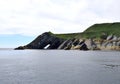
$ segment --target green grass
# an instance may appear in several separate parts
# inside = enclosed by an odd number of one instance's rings
[[[78,35],[80,34],[78,33],[70,33],[66,34],[56,34],[54,35],[60,38],[66,39],[70,39],[74,38]]]
[[[120,22],[115,22],[117,23],[110,23],[96,24],[93,25],[83,32],[79,33],[75,33],[61,34],[54,34],[50,32],[51,34],[56,36],[60,38],[66,39],[79,38],[100,38],[103,32],[104,33],[105,33],[109,35],[112,34],[119,36],[120,36]]]
[[[109,35],[112,34],[119,36],[120,36],[120,23],[104,23],[102,24],[96,24],[90,27],[86,30],[83,32],[83,36],[92,37],[100,38],[99,37],[103,34],[101,33],[105,33]]]
[[[74,36],[76,36],[80,33],[71,33],[59,34],[55,34],[49,31],[48,33],[53,36],[55,36],[59,38],[66,39],[71,39],[76,37]]]

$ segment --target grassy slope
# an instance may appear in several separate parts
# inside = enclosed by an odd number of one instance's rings
[[[93,37],[98,38],[103,34],[101,33],[107,33],[108,35],[113,34],[118,35],[116,36],[120,36],[120,22],[118,23],[110,23],[96,24],[93,25],[83,32],[81,33],[75,33],[61,34],[54,34],[55,36],[66,39],[75,38],[89,38]]]
[[[69,33],[67,34],[56,34],[54,35],[60,38],[67,39],[69,39],[74,38],[80,34],[78,33]]]
[[[105,33],[109,35],[112,34],[116,34],[114,35],[120,36],[120,23],[105,23],[101,24],[96,24],[90,27],[85,31],[83,33],[84,36],[89,37],[95,37],[99,38],[103,32],[104,33]]]
[[[48,33],[51,34],[53,36],[54,36],[64,39],[69,39],[74,38],[80,34],[81,33],[72,33],[60,34],[55,34],[51,32]]]

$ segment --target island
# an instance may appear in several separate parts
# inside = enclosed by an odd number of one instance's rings
[[[16,49],[15,47],[15,50],[32,49],[43,49],[48,50],[52,49],[61,50],[120,50],[120,22],[115,22],[113,23],[105,23],[95,24],[86,29],[84,32],[75,33],[59,34],[55,34],[51,32],[46,32],[40,35],[34,40],[30,43],[26,45],[17,47]]]

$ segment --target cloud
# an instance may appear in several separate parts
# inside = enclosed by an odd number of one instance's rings
[[[12,34],[31,35],[38,35],[42,33],[47,31],[51,31],[55,33],[61,33],[76,32],[80,32],[84,31],[87,27],[93,24],[98,23],[109,22],[120,21],[120,12],[118,0],[75,0],[0,0],[0,34]]]

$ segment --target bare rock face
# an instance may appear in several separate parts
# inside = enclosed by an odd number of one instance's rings
[[[75,46],[78,45],[80,41],[78,40],[80,39],[75,39],[73,43],[71,43]]]
[[[85,42],[89,50],[96,50],[97,48],[97,44],[92,40],[94,39],[87,39],[89,40],[85,40],[87,41]]]
[[[80,50],[89,50],[87,44],[86,45],[85,40],[83,40],[79,42],[80,47],[81,45]]]
[[[64,41],[58,48],[59,49],[69,50],[72,46],[73,43],[75,39],[73,38],[74,39],[69,39]]]
[[[76,38],[65,40],[55,36],[55,35],[49,32],[46,32],[44,33],[37,37],[37,38],[27,45],[18,47],[18,48],[14,48],[18,50],[19,49],[21,50],[26,49],[51,49],[66,50],[120,50],[120,37],[119,37],[115,35],[109,35],[103,34],[100,40],[94,39],[81,39]]]
[[[113,39],[113,35],[112,34],[108,36],[106,40],[112,40]]]
[[[70,41],[70,39],[66,40],[57,48],[60,49],[64,49]]]
[[[35,40],[28,44],[29,45],[21,46],[15,49],[45,49],[46,46],[48,46],[46,49],[57,49],[60,46],[61,43],[63,43],[64,40],[54,36],[54,35],[51,35],[49,32],[46,32],[36,38]],[[48,45],[49,45],[49,46]]]
[[[118,37],[114,35],[112,39],[113,40],[115,41],[118,40]]]
[[[59,49],[70,50],[88,50],[86,43],[85,45],[85,40],[80,41],[79,39],[70,39],[65,41],[59,46],[58,50]]]

